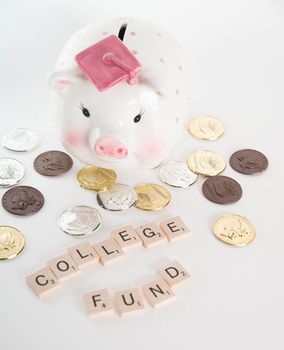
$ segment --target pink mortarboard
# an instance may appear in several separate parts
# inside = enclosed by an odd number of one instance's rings
[[[117,36],[111,35],[84,50],[75,56],[75,59],[80,69],[95,85],[99,91],[103,91],[109,88],[123,80],[127,80],[128,84],[133,84],[137,83],[137,74],[141,68],[141,64]]]

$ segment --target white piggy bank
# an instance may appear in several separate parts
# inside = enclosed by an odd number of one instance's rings
[[[49,85],[57,92],[55,104],[56,121],[59,126],[60,135],[63,144],[68,152],[84,163],[92,164],[104,167],[131,169],[144,168],[154,168],[167,158],[178,141],[189,111],[188,100],[188,71],[185,58],[180,47],[174,39],[156,24],[136,18],[119,18],[87,25],[72,36],[61,52],[54,71],[49,76]],[[79,69],[75,56],[82,51],[110,35],[117,35],[141,64],[141,69],[137,75],[137,83],[131,85],[125,80],[102,92],[98,90],[91,80]]]

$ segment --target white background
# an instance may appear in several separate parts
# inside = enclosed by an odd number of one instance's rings
[[[15,154],[0,148],[0,156],[12,156],[22,161],[28,169],[23,185],[34,185],[45,194],[45,207],[33,217],[19,217],[11,215],[0,208],[0,224],[13,225],[22,230],[27,239],[26,249],[14,260],[0,262],[0,349],[48,350],[57,349],[166,349],[203,349],[283,349],[284,286],[283,281],[284,249],[283,212],[283,152],[284,4],[282,0],[196,1],[125,1],[72,0],[31,1],[1,0],[0,7],[0,136],[11,127],[26,127],[38,130],[41,136],[41,144],[33,151],[26,154]],[[69,205],[82,204],[97,206],[94,193],[82,189],[76,184],[75,175],[82,165],[77,162],[68,174],[55,178],[42,177],[33,170],[32,163],[36,155],[45,150],[62,148],[55,135],[50,108],[50,92],[46,83],[46,74],[52,70],[60,50],[68,38],[82,26],[95,20],[120,15],[134,15],[160,22],[178,39],[187,52],[190,71],[191,116],[201,113],[218,116],[226,124],[226,133],[220,140],[210,143],[194,140],[187,132],[171,159],[185,159],[190,152],[200,148],[211,149],[223,155],[227,161],[233,152],[241,148],[254,148],[264,152],[270,160],[269,169],[263,174],[249,177],[235,172],[228,166],[225,173],[239,181],[243,188],[243,197],[238,203],[224,207],[207,201],[201,194],[202,180],[188,190],[170,189],[173,198],[170,206],[161,213],[146,213],[133,209],[128,212],[115,214],[101,210],[104,221],[100,230],[88,239],[93,242],[106,238],[110,229],[126,224],[139,225],[146,222],[160,220],[178,213],[191,229],[191,237],[179,243],[164,245],[148,251],[142,248],[128,254],[124,260],[110,267],[90,267],[74,278],[64,283],[62,288],[44,300],[38,300],[25,283],[25,276],[44,266],[47,260],[64,252],[67,247],[79,241],[60,232],[56,224],[58,213]],[[155,269],[170,259],[178,259],[192,275],[191,283],[176,292],[176,301],[156,311],[148,306],[144,315],[125,320],[116,315],[94,320],[87,319],[80,294],[93,289],[105,287],[112,291],[138,285],[154,277]],[[257,240],[250,246],[243,248],[230,247],[216,240],[211,232],[210,226],[213,219],[225,211],[247,216],[257,227]],[[119,181],[133,185],[140,182],[159,181],[154,170],[135,173],[118,172]]]

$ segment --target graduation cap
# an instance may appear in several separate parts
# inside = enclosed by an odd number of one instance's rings
[[[75,59],[80,69],[95,85],[99,91],[103,91],[124,80],[126,80],[129,84],[133,84],[137,83],[137,74],[141,68],[141,64],[120,39],[116,35],[111,35],[84,50],[75,56]]]

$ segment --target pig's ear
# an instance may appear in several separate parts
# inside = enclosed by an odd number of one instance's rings
[[[54,71],[49,74],[47,78],[49,86],[58,93],[60,94],[64,94],[71,86],[86,79],[86,78],[78,69],[74,68],[67,68],[63,69],[59,69]]]
[[[139,81],[139,84],[142,84],[147,86],[154,90],[160,97],[164,97],[166,88],[166,83],[165,79],[161,73],[161,72],[152,69],[142,68],[140,72],[138,77]]]

